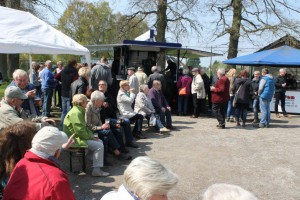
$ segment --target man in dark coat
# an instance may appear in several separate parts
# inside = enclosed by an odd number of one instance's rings
[[[278,110],[279,100],[281,103],[281,107],[283,115],[283,116],[287,117],[286,111],[285,108],[285,96],[287,83],[286,82],[286,69],[282,68],[279,72],[279,77],[278,75],[275,79],[275,109],[276,117],[280,118]]]

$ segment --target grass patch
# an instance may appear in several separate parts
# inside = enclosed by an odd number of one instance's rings
[[[9,84],[11,82],[3,82],[1,86],[0,87],[0,98],[1,100],[3,96],[4,98],[4,92],[6,88]]]

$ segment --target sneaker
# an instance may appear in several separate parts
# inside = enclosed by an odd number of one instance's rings
[[[133,136],[138,139],[146,139],[147,137],[140,132],[136,132],[138,133],[134,133]]]
[[[198,116],[196,115],[192,115],[191,118],[198,118]]]
[[[290,116],[287,114],[283,114],[283,116],[288,118]]]
[[[132,156],[128,155],[124,155],[123,153],[118,154],[120,155],[115,155],[115,157],[119,160],[132,160]]]
[[[127,147],[138,148],[139,147],[136,143],[132,142],[127,142],[126,145]]]
[[[265,125],[260,123],[258,126],[258,128],[265,128]]]
[[[105,177],[111,175],[107,172],[102,171],[100,168],[93,168],[92,175],[92,176],[97,177]]]
[[[159,132],[160,131],[161,132],[169,132],[171,130],[169,129],[168,129],[166,127],[160,128]]]

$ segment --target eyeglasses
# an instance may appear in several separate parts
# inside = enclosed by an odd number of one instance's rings
[[[105,85],[106,87],[106,84],[98,84],[98,86]]]

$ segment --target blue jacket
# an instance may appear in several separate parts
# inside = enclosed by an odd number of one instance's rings
[[[52,89],[56,88],[56,82],[57,82],[54,78],[54,76],[52,72],[47,68],[44,68],[41,73],[40,77],[42,81],[42,87],[40,88],[45,89],[47,89],[52,88]]]
[[[265,99],[271,101],[273,97],[274,93],[275,87],[274,79],[269,77],[270,76],[262,76],[261,79],[265,80],[265,84],[262,92],[260,96],[260,98]]]

